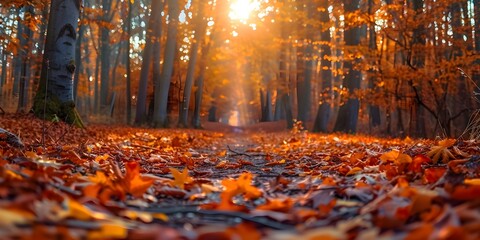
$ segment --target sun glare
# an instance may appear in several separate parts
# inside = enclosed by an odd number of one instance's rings
[[[249,18],[252,11],[256,8],[258,8],[259,3],[257,1],[247,0],[235,0],[231,3],[230,8],[229,16],[232,20],[236,20],[245,21]]]

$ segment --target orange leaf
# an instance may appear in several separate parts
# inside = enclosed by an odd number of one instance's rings
[[[108,154],[103,154],[105,155],[97,156],[95,159],[95,161],[98,162],[102,162],[106,160],[110,157]]]
[[[470,201],[468,200],[479,200],[480,198],[480,185],[456,185],[458,186],[454,186],[450,193],[450,194],[453,199]]]
[[[245,194],[245,198],[250,199],[254,199],[260,197],[262,194],[259,189],[251,185],[252,180],[253,176],[251,173],[245,172],[247,173],[242,173],[239,177],[237,181],[237,183],[239,187]]]
[[[408,168],[409,170],[417,173],[421,173],[422,171],[422,165],[431,162],[431,159],[430,159],[424,155],[419,154],[414,157]]]
[[[109,180],[106,176],[105,173],[101,171],[97,171],[95,175],[96,176],[91,176],[90,175],[89,180],[94,183],[106,184]]]
[[[193,182],[193,178],[189,176],[188,171],[188,169],[186,168],[181,172],[178,170],[174,168],[169,168],[169,169],[172,174],[174,178],[174,186],[176,186],[182,189],[184,189],[185,184],[189,184],[189,183]]]
[[[465,184],[472,185],[480,185],[480,178],[475,178],[473,179],[465,179],[464,182]]]
[[[456,141],[456,139],[446,139],[442,140],[438,142],[438,146],[446,147],[446,148],[450,147],[454,145]]]
[[[264,204],[257,207],[258,210],[267,210],[283,212],[288,212],[293,206],[294,202],[289,198],[285,198],[287,199],[267,199],[267,203]]]
[[[350,170],[346,175],[347,176],[354,175],[362,171],[362,168],[358,167],[355,167],[351,169]]]
[[[398,165],[405,163],[407,163],[407,164],[412,162],[412,158],[408,155],[407,154],[403,154],[398,150],[395,149],[391,151],[383,154],[381,155],[380,159],[385,162],[389,162],[389,161],[393,162]]]
[[[444,174],[446,172],[446,168],[442,167],[433,167],[425,169],[424,176],[426,183],[434,183],[438,181]]]
[[[125,164],[126,169],[126,173],[124,179],[123,178],[126,188],[127,192],[131,194],[136,197],[139,197],[143,195],[152,185],[154,181],[155,180],[151,177],[142,176],[140,173],[140,167],[138,163],[136,162],[127,162],[129,163]]]

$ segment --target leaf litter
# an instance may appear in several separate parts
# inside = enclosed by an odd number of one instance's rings
[[[79,129],[60,123],[43,123],[29,115],[4,115],[0,120],[0,238],[71,239],[299,239],[480,239],[480,150],[476,141],[445,139],[438,141],[409,139],[383,139],[366,136],[312,134],[296,129],[290,132],[274,133],[225,133],[200,130],[163,130],[97,125]]]

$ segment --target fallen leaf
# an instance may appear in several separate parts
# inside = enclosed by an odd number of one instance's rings
[[[174,178],[174,180],[173,185],[181,189],[184,189],[185,185],[193,182],[193,178],[189,176],[188,169],[186,168],[181,172],[175,168],[169,168]]]
[[[140,197],[141,196],[151,187],[154,182],[154,177],[146,176],[142,174],[140,174],[140,167],[138,163],[136,162],[129,162],[125,164],[126,170],[125,177],[124,175],[123,181],[127,191],[129,193],[136,197]]]

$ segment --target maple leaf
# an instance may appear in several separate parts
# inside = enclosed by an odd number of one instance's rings
[[[248,199],[255,199],[261,196],[262,194],[260,190],[252,185],[253,174],[246,172],[240,175],[237,180],[237,185],[241,192],[245,194],[245,198]]]
[[[393,162],[398,165],[404,164],[405,163],[407,164],[412,162],[412,158],[408,155],[402,153],[398,150],[395,149],[391,151],[383,154],[380,157],[381,160],[385,162],[389,162],[389,161]]]
[[[288,198],[284,198],[286,199],[267,199],[267,202],[263,205],[258,206],[257,209],[260,210],[267,210],[283,212],[287,212],[292,208],[294,203],[292,199]]]
[[[184,189],[185,184],[188,184],[193,182],[193,178],[189,176],[188,171],[188,169],[186,168],[181,172],[178,170],[174,168],[169,168],[169,169],[172,174],[174,178],[173,185],[178,187],[182,189]]]
[[[123,179],[124,184],[127,192],[131,194],[136,197],[142,196],[152,185],[155,179],[155,177],[140,174],[140,165],[136,162],[129,162],[125,164],[126,169],[126,173]]]
[[[261,196],[262,192],[257,188],[251,185],[253,176],[250,172],[245,172],[240,175],[237,179],[223,179],[222,184],[225,189],[220,195],[221,202],[217,205],[213,207],[220,210],[228,210],[239,211],[244,210],[244,207],[237,205],[232,202],[232,198],[238,195],[243,195],[244,198],[248,200],[257,198]]]

